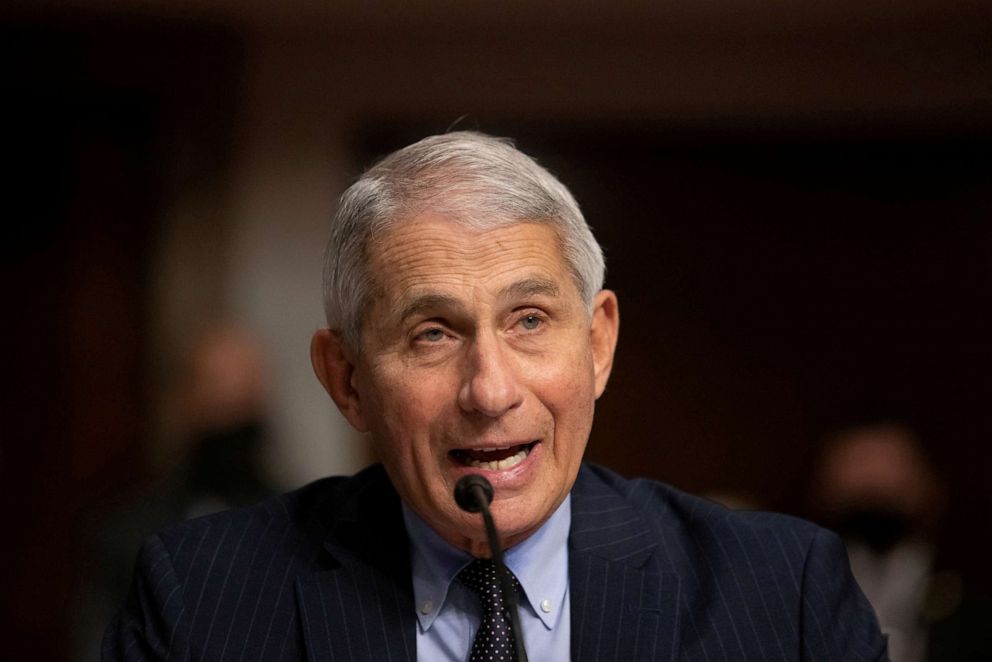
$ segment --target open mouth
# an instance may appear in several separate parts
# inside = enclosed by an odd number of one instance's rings
[[[505,471],[519,464],[526,458],[537,441],[528,443],[500,448],[484,449],[456,449],[449,452],[453,459],[464,466],[495,471]]]

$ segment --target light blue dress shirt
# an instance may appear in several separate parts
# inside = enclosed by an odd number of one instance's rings
[[[410,541],[414,597],[418,620],[417,641],[417,660],[433,662],[438,661],[465,662],[481,620],[481,607],[478,597],[454,578],[473,559],[469,554],[448,544],[428,525],[404,504],[403,515]],[[520,582],[525,595],[518,604],[527,656],[533,661],[566,662],[570,659],[570,619],[567,540],[571,521],[570,494],[543,526],[527,539],[504,552],[504,561]]]

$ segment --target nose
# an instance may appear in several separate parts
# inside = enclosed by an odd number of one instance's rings
[[[477,337],[472,344],[466,363],[465,374],[458,396],[459,405],[465,412],[477,412],[489,418],[497,418],[521,404],[521,390],[514,367],[506,354],[506,350],[496,338]]]

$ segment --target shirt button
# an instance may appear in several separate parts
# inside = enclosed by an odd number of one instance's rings
[[[433,608],[433,603],[429,599],[422,604],[420,612],[424,615],[430,614]]]
[[[545,613],[550,613],[552,609],[552,605],[550,599],[545,599],[541,601],[540,606],[541,610]]]

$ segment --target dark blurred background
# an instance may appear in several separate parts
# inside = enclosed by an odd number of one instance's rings
[[[939,489],[917,538],[926,540],[940,608],[926,613],[931,659],[989,659],[988,641],[973,631],[987,627],[992,580],[984,534],[992,502],[992,379],[992,159],[992,11],[986,2],[665,3],[511,2],[487,7],[439,0],[417,3],[76,0],[62,3],[16,2],[0,9],[4,200],[3,283],[6,303],[1,465],[5,528],[2,584],[13,659],[86,659],[142,535],[171,518],[200,512],[203,466],[233,467],[200,449],[223,427],[221,448],[258,454],[254,466],[241,468],[254,488],[214,500],[225,505],[332,473],[351,472],[370,460],[364,444],[347,430],[309,372],[308,336],[321,325],[320,255],[335,196],[370,161],[412,140],[453,127],[510,136],[572,188],[607,253],[608,283],[621,297],[622,331],[614,377],[600,405],[588,455],[629,475],[650,476],[736,504],[781,510],[835,524],[813,485],[826,444],[842,431],[889,422],[910,430]],[[240,398],[228,418],[206,422],[202,404]],[[229,350],[205,360],[204,338],[220,338]],[[162,508],[162,495],[186,490],[182,507]],[[212,401],[203,388],[243,394]]]

